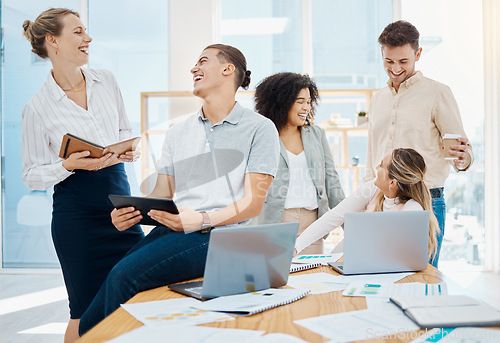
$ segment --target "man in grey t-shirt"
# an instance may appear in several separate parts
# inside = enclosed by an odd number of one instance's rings
[[[166,226],[156,228],[132,249],[127,254],[112,270],[91,305],[81,318],[79,332],[84,333],[136,294],[145,290],[203,276],[207,251],[210,227],[245,223],[259,214],[278,166],[279,150],[279,140],[277,130],[271,121],[252,111],[242,108],[235,100],[235,93],[240,86],[246,88],[250,81],[250,72],[246,68],[246,59],[238,49],[226,45],[219,44],[209,46],[204,50],[193,68],[194,94],[204,100],[202,108],[199,112],[176,124],[168,130],[163,147],[159,174],[155,188],[150,196],[172,198],[175,194],[180,213],[176,215],[152,209],[147,215]],[[118,230],[123,231],[139,222],[141,215],[131,207],[112,211],[112,220]]]

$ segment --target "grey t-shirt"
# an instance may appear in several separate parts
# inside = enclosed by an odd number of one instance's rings
[[[162,154],[159,164],[159,174],[171,175],[175,177],[175,201],[178,206],[184,206],[198,211],[202,210],[209,212],[219,210],[228,206],[244,196],[244,181],[246,173],[260,173],[275,176],[277,171],[279,156],[279,136],[274,124],[268,119],[248,109],[244,108],[238,102],[225,119],[213,125],[203,114],[202,109],[186,119],[175,124],[167,130],[162,150]]]

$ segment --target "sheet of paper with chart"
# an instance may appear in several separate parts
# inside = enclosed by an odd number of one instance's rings
[[[314,263],[321,262],[321,264],[326,265],[330,262],[336,262],[342,257],[343,253],[335,253],[331,254],[325,254],[303,255],[298,255],[294,257],[293,256],[292,263]]]
[[[368,283],[372,284],[375,283],[388,283],[395,282],[414,273],[412,272],[408,273],[399,273],[377,274],[346,276],[337,276],[326,273],[313,273],[301,275],[292,275],[289,277],[287,285],[294,288],[307,289],[311,290],[311,294],[318,294],[343,290],[351,283],[356,282],[365,284]]]
[[[180,299],[173,299],[130,304],[121,304],[122,307],[139,321],[148,326],[194,325],[215,322],[219,321],[234,320],[234,318],[224,313],[210,312],[193,308],[194,306],[198,306],[201,302],[192,298],[182,298]]]
[[[445,283],[433,284],[428,284],[416,282],[412,283],[389,284],[371,283],[350,283],[342,294],[345,296],[378,297],[387,298],[396,296],[437,295],[448,295],[447,288]]]
[[[346,342],[369,339],[373,339],[377,337],[388,336],[395,333],[408,331],[417,330],[418,326],[414,323],[400,311],[395,311],[387,312],[382,316],[377,312],[369,310],[360,310],[310,318],[293,321],[298,324],[312,331],[330,339],[334,342]]]

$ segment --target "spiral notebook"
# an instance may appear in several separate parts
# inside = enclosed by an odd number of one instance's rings
[[[316,262],[314,263],[309,263],[305,264],[301,263],[292,263],[290,267],[290,273],[296,272],[309,269],[315,268],[321,266],[322,263],[320,262]]]
[[[227,296],[218,297],[195,306],[195,308],[203,310],[221,312],[237,315],[250,315],[294,302],[302,298],[308,294],[311,290],[297,289],[277,289],[272,288],[261,291]]]

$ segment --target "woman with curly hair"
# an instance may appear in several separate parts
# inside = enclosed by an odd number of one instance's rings
[[[268,193],[265,204],[260,216],[254,219],[253,223],[260,224],[287,222],[299,222],[299,234],[331,208],[335,207],[345,196],[343,192],[324,130],[313,124],[314,108],[320,97],[315,83],[309,76],[295,73],[286,72],[275,74],[266,78],[257,86],[255,95],[256,109],[260,114],[272,120],[279,132],[280,142],[280,160],[277,174]],[[323,240],[320,238],[302,252],[308,254],[323,254]]]
[[[409,148],[399,148],[386,155],[377,168],[377,178],[364,184],[305,230],[298,238],[295,246],[296,252],[300,253],[311,244],[335,228],[344,223],[344,215],[348,212],[402,211],[417,211],[426,210],[430,212],[429,232],[428,255],[430,261],[437,250],[437,234],[439,230],[439,225],[433,212],[430,191],[423,181],[426,170],[426,165],[423,157],[416,150]]]

